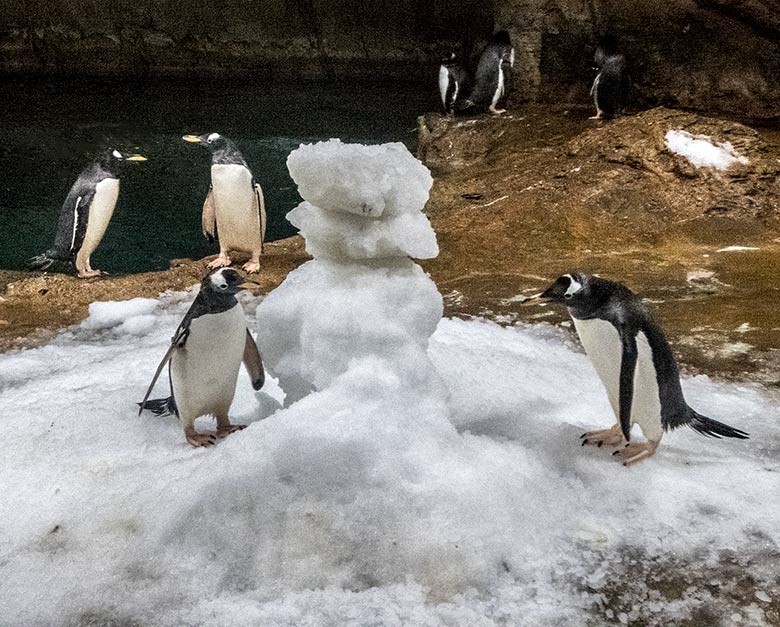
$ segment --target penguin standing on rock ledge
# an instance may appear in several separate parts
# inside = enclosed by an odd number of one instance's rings
[[[597,113],[590,119],[608,119],[616,117],[628,99],[629,81],[626,60],[623,54],[618,52],[616,40],[610,35],[605,35],[600,41],[594,56],[595,64],[599,71],[593,82],[590,93],[594,100]]]
[[[28,265],[33,270],[45,270],[75,263],[79,278],[87,278],[100,275],[102,271],[91,268],[90,257],[100,242],[112,217],[119,194],[119,178],[123,165],[128,162],[146,161],[145,157],[137,154],[125,155],[116,150],[107,150],[81,173],[71,188],[61,208],[53,246],[45,252],[29,260]]]
[[[262,189],[256,182],[241,153],[231,140],[215,132],[199,136],[185,135],[182,139],[188,142],[197,143],[205,147],[212,153],[211,182],[202,210],[202,226],[204,235],[212,242],[218,232],[220,250],[219,257],[208,264],[210,268],[229,266],[231,262],[229,251],[240,251],[250,253],[250,259],[242,268],[251,273],[257,273],[260,267],[259,258],[263,251],[266,228],[266,213]]]
[[[559,277],[546,291],[531,298],[539,298],[566,305],[583,346],[606,390],[618,423],[611,428],[582,434],[583,445],[621,447],[615,453],[626,467],[654,455],[664,432],[685,425],[706,436],[748,439],[747,433],[699,414],[686,403],[682,391],[678,366],[663,332],[641,301],[627,288],[620,284],[580,272],[573,272]],[[647,442],[631,442],[630,430],[634,422],[640,426]]]
[[[455,53],[451,53],[450,55],[442,60],[439,73],[439,87],[442,104],[445,114],[452,115],[459,106],[462,99],[464,98],[468,88],[468,74],[466,70],[457,60]]]
[[[473,87],[469,94],[457,108],[458,112],[468,112],[472,109],[486,109],[495,116],[503,113],[507,110],[497,108],[510,89],[514,64],[515,52],[508,32],[503,30],[495,33],[490,41],[481,54],[473,81]]]
[[[245,427],[242,425],[232,425],[227,415],[233,400],[240,365],[243,361],[255,390],[261,390],[265,378],[261,356],[247,327],[243,308],[235,297],[239,291],[257,285],[244,281],[237,271],[229,268],[220,268],[208,273],[202,282],[198,295],[171,339],[171,343],[156,371],[140,407],[139,414],[146,408],[158,415],[176,414],[183,425],[187,442],[196,447],[206,447],[216,443],[216,438],[222,438]],[[169,364],[170,398],[147,400],[165,364]],[[217,421],[217,434],[196,432],[194,421],[201,415],[214,415]]]

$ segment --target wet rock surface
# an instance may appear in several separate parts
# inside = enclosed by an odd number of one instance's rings
[[[623,282],[648,301],[668,333],[681,360],[690,368],[777,383],[780,379],[780,315],[775,304],[780,293],[775,276],[780,265],[780,189],[777,182],[779,151],[774,133],[758,131],[737,123],[661,108],[609,122],[587,120],[583,112],[553,112],[528,107],[499,118],[450,119],[431,115],[421,121],[420,156],[436,174],[427,210],[437,232],[442,254],[426,265],[442,291],[449,315],[483,315],[508,325],[519,320],[567,324],[565,312],[550,307],[522,305],[522,296],[534,293],[559,274],[578,267]],[[672,128],[710,136],[714,142],[729,142],[749,160],[724,171],[698,169],[665,147],[664,136]]]

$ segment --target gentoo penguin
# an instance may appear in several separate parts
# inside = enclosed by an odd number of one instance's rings
[[[57,230],[53,246],[44,253],[29,260],[28,264],[31,269],[46,270],[59,264],[70,264],[74,262],[80,278],[98,276],[102,272],[91,268],[90,257],[102,238],[112,216],[119,195],[119,177],[123,163],[147,160],[139,154],[125,155],[116,150],[107,150],[81,173],[69,191],[60,211]]]
[[[228,254],[231,250],[251,253],[251,259],[243,265],[243,269],[251,273],[259,272],[259,257],[263,250],[266,228],[266,214],[262,189],[255,181],[241,153],[232,141],[216,132],[199,136],[185,135],[183,140],[204,146],[212,152],[211,184],[203,206],[202,217],[203,233],[210,241],[214,241],[215,227],[218,234],[220,250],[219,256],[209,264],[210,268],[228,266],[232,263]]]
[[[237,291],[257,284],[245,282],[235,269],[219,268],[208,273],[202,281],[199,293],[172,338],[170,346],[159,365],[140,407],[139,414],[146,408],[159,415],[176,414],[183,425],[187,442],[194,446],[208,446],[216,442],[216,437],[222,438],[245,427],[242,425],[232,425],[227,415],[234,396],[238,373],[242,360],[248,372],[255,390],[261,389],[264,382],[264,371],[260,353],[247,327],[243,309],[236,298]],[[165,364],[169,364],[169,373],[171,396],[163,399],[147,400]],[[193,426],[197,417],[212,414],[217,420],[216,436],[210,433],[198,433]]]
[[[611,118],[617,116],[627,99],[629,84],[625,57],[617,51],[617,42],[611,35],[605,35],[600,41],[595,53],[594,58],[598,73],[594,80],[590,93],[593,98],[597,113],[591,119]]]
[[[665,431],[686,425],[707,436],[747,439],[749,434],[699,414],[686,403],[681,387],[678,366],[664,334],[649,311],[631,291],[621,284],[579,272],[573,272],[559,277],[549,288],[536,297],[566,305],[585,350],[606,389],[609,401],[619,422],[611,428],[582,434],[583,445],[622,447],[614,454],[627,466],[653,455]],[[630,429],[634,422],[640,426],[646,442],[630,442]]]
[[[472,88],[467,98],[458,106],[458,110],[463,111],[473,108],[487,109],[490,113],[497,114],[505,113],[505,109],[498,109],[497,105],[509,91],[511,81],[515,54],[508,31],[498,31],[492,38],[480,56]]]
[[[442,103],[445,114],[452,115],[460,101],[464,97],[467,92],[468,86],[468,75],[465,68],[458,62],[455,53],[451,53],[450,55],[442,60],[439,72],[439,89]]]

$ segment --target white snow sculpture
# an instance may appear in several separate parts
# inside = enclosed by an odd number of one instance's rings
[[[433,281],[408,257],[429,258],[439,254],[434,231],[422,211],[433,179],[427,169],[400,143],[371,146],[330,141],[298,147],[288,158],[288,167],[305,201],[287,215],[289,220],[299,228],[306,241],[307,250],[316,258],[290,274],[281,286],[268,295],[256,312],[259,323],[258,339],[266,365],[278,378],[290,404],[314,390],[323,390],[357,359],[377,356],[390,364],[400,377],[420,378],[423,370],[437,378],[424,352],[442,314],[442,300]]]

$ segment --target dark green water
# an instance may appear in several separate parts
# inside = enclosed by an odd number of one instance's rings
[[[53,241],[59,210],[72,183],[97,149],[107,146],[140,152],[149,158],[148,162],[129,164],[121,180],[120,196],[109,228],[92,258],[92,266],[117,274],[168,268],[170,258],[199,257],[219,251],[217,245],[206,242],[200,231],[200,211],[210,181],[210,155],[204,148],[181,141],[182,134],[219,132],[235,140],[264,190],[268,215],[268,242],[296,233],[283,216],[301,201],[285,166],[287,155],[301,143],[337,137],[345,141],[372,143],[401,140],[412,149],[416,141],[415,116],[436,107],[435,86],[328,83],[266,85],[252,82],[110,81],[15,79],[0,82],[2,140],[0,144],[0,269],[24,269],[26,260],[48,248]]]

